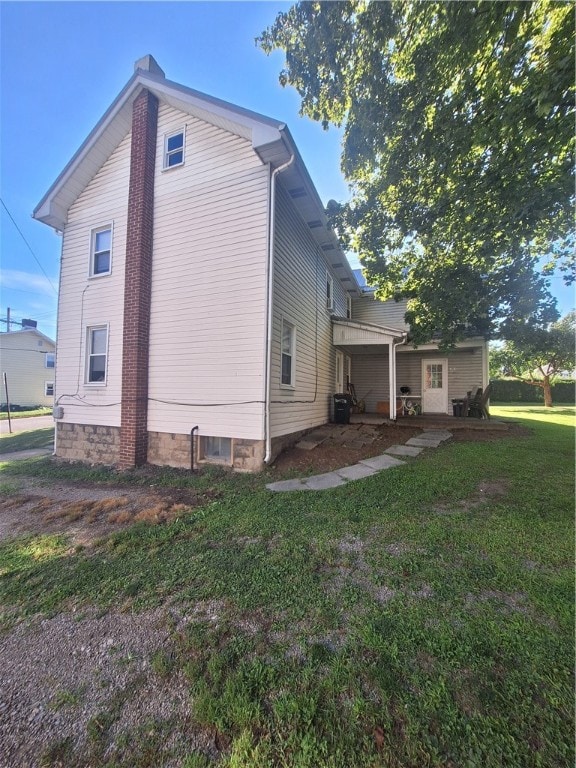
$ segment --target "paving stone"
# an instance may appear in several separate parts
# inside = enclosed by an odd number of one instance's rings
[[[421,437],[429,437],[437,439],[443,441],[450,439],[452,437],[452,433],[446,430],[423,430]]]
[[[335,471],[338,475],[346,480],[358,480],[376,474],[378,470],[361,464],[355,464]]]
[[[315,441],[308,439],[304,440],[298,442],[295,447],[299,449],[308,451],[312,450],[324,442],[324,439]]]
[[[414,437],[406,441],[406,445],[427,448],[437,448],[441,444],[442,440],[432,439],[426,439],[423,437]]]
[[[405,462],[386,454],[362,460],[359,463],[377,470],[381,470],[405,464]]]
[[[303,484],[303,480],[299,479],[294,479],[290,480],[286,480],[268,484],[266,486],[267,489],[273,491],[287,491],[304,490],[306,489]]]
[[[409,445],[393,445],[386,449],[385,453],[402,456],[409,456],[414,457],[418,455],[422,452],[423,448]]]
[[[334,472],[322,474],[304,479],[304,489],[315,490],[323,490],[337,487],[345,484],[345,481]]]

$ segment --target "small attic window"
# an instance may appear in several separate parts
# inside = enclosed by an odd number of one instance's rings
[[[163,167],[166,169],[178,166],[184,164],[184,131],[183,129],[165,136],[164,147],[164,162]]]

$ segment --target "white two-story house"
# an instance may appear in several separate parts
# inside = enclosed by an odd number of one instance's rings
[[[147,462],[186,467],[197,461],[216,462],[251,471],[259,470],[304,431],[329,421],[332,398],[352,379],[370,409],[388,399],[394,418],[397,387],[405,382],[420,389],[425,358],[444,366],[440,398],[430,399],[429,408],[448,412],[448,398],[484,382],[485,346],[482,339],[440,359],[433,349],[407,351],[403,312],[375,300],[360,287],[326,220],[323,206],[286,125],[167,80],[151,55],[137,61],[134,74],[34,211],[34,217],[63,233],[57,344],[56,414],[56,455],[128,467]],[[465,360],[465,375],[453,372]],[[438,368],[431,379],[438,385]]]

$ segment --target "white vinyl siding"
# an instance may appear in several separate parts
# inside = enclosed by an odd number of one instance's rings
[[[268,195],[268,168],[262,164],[252,148],[251,142],[164,105],[160,105],[159,113],[151,313],[148,430],[184,434],[198,424],[200,436],[263,439],[263,409],[266,321],[266,286]],[[163,173],[163,137],[181,129],[185,123],[185,164],[175,173]]]
[[[330,314],[326,310],[327,280],[327,264],[321,251],[312,239],[308,229],[296,212],[280,181],[277,191],[273,310],[273,327],[271,373],[271,435],[275,437],[310,428],[328,422],[330,404],[334,393],[335,371],[335,350],[332,343],[332,331]],[[295,349],[295,389],[289,390],[281,387],[281,351],[282,319],[286,315],[297,329]],[[334,278],[334,313],[342,317],[346,312],[346,295],[338,280]]]
[[[366,294],[358,298],[352,299],[352,319],[361,322],[378,325],[405,331],[410,329],[404,320],[408,301],[404,300],[397,302],[390,300],[383,302],[375,298],[373,294]]]
[[[61,347],[58,357],[55,393],[64,409],[64,422],[110,426],[120,426],[125,253],[131,134],[127,134],[116,149],[69,209],[67,225],[63,236],[58,324],[58,337]],[[88,278],[87,251],[94,228],[114,223],[114,270],[105,280],[96,280]],[[108,324],[107,369],[106,387],[86,384],[87,358],[86,328]]]
[[[1,374],[6,373],[9,395],[11,404],[25,406],[53,406],[54,397],[46,394],[47,375],[52,380],[54,369],[47,369],[46,362],[48,354],[54,355],[55,343],[41,337],[36,330],[22,330],[0,334],[0,344]],[[3,378],[0,382],[0,403],[6,404],[6,396]]]

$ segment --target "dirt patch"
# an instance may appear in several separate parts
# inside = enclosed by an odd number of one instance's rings
[[[42,484],[41,488],[35,481],[21,481],[19,491],[0,499],[0,540],[28,534],[65,534],[70,536],[71,546],[89,547],[99,539],[131,524],[140,521],[156,524],[173,519],[189,510],[202,505],[219,495],[216,491],[199,492],[193,489],[173,488],[138,489],[128,486],[106,487],[86,483],[78,484],[71,483],[54,485]]]
[[[4,662],[0,666],[0,765],[17,767],[45,765],[94,765],[89,755],[104,754],[112,761],[133,764],[127,752],[132,745],[136,750],[146,739],[146,734],[139,731],[145,724],[164,734],[171,751],[182,754],[198,752],[211,759],[219,757],[212,737],[190,723],[190,688],[181,672],[165,673],[155,661],[164,653],[168,658],[173,646],[170,627],[182,617],[174,617],[161,608],[135,615],[111,611],[103,616],[91,610],[82,614],[62,614],[49,619],[36,618],[22,623],[0,639],[0,654]],[[174,760],[170,765],[182,765],[184,761]]]
[[[496,500],[506,495],[508,492],[509,485],[505,480],[497,479],[498,480],[483,481],[479,484],[475,493],[471,496],[453,503],[438,504],[433,507],[433,511],[437,514],[442,515],[459,514],[457,513],[472,511],[485,505],[487,501]]]

